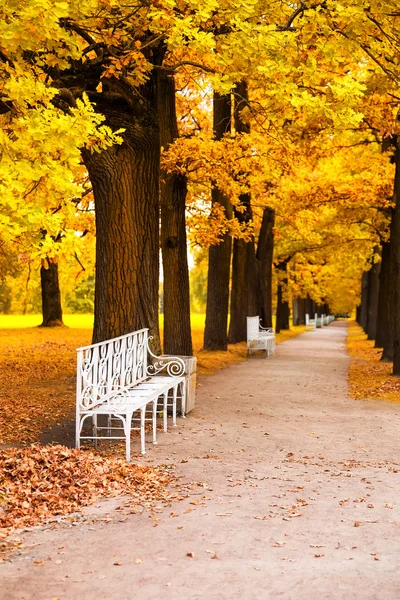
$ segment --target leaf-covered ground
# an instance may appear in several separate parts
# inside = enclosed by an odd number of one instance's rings
[[[356,323],[352,323],[349,328],[348,333],[347,346],[349,354],[352,358],[349,373],[350,395],[356,399],[369,399],[380,400],[394,402],[400,402],[400,378],[392,377],[392,363],[384,362],[380,361],[382,350],[374,348],[374,342],[367,340],[367,336],[363,331]]]
[[[44,329],[36,327],[16,328],[19,322],[24,324],[28,318],[24,317],[19,321],[15,316],[0,318],[0,444],[26,444],[38,440],[42,431],[74,416],[75,404],[76,348],[90,343],[92,316],[78,315],[67,320],[71,327]],[[202,350],[204,321],[204,315],[192,315],[193,341],[194,351],[198,358],[198,375],[211,374],[232,364],[246,359],[246,343],[230,345],[228,352],[208,352]],[[304,327],[298,327],[278,335],[278,342],[303,332]],[[33,324],[32,317],[28,324]]]
[[[128,464],[122,459],[104,457],[95,452],[72,449],[59,445],[45,447],[35,444],[27,448],[9,449],[0,453],[0,539],[4,538],[12,528],[36,525],[42,523],[51,517],[68,514],[92,503],[98,499],[119,494],[127,494],[133,505],[150,506],[157,501],[169,501],[182,498],[171,491],[170,485],[176,488],[177,481],[171,468],[165,466],[153,467]]]
[[[50,329],[30,328],[17,330],[9,329],[0,330],[0,387],[1,391],[0,430],[0,444],[26,443],[36,440],[45,426],[55,425],[73,414],[75,398],[76,348],[90,342],[91,330],[63,328]]]

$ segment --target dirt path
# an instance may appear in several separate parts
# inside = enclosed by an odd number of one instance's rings
[[[399,445],[400,405],[348,399],[346,378],[349,361],[344,349],[346,331],[344,323],[335,323],[325,329],[302,335],[279,346],[276,357],[266,360],[255,358],[204,380],[198,391],[198,407],[193,415],[167,435],[160,435],[158,448],[150,449],[145,461],[149,463],[178,462],[178,471],[189,481],[195,481],[191,498],[163,509],[156,517],[145,512],[135,516],[115,511],[116,501],[101,504],[87,512],[88,521],[24,534],[25,550],[0,568],[0,577],[3,581],[0,596],[6,600],[98,600],[102,599],[129,600],[198,600],[319,599],[396,600],[400,599],[400,484]],[[104,520],[90,523],[93,514]]]

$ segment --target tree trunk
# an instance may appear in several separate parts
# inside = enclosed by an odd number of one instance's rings
[[[396,167],[395,174],[395,183],[394,190],[395,206],[392,213],[391,232],[392,273],[393,307],[393,375],[400,376],[400,138],[398,135],[396,139],[395,158],[395,163]]]
[[[305,324],[306,304],[306,299],[304,298],[297,298],[297,308],[298,314],[296,324],[293,320],[293,324],[298,325],[303,325]]]
[[[258,271],[255,252],[254,241],[246,242],[241,239],[235,239],[233,247],[232,274],[232,281],[229,336],[230,343],[238,343],[247,339],[247,316],[258,316],[259,296],[257,292]],[[245,213],[235,213],[238,219],[246,218],[250,219],[252,214],[250,205],[249,204]]]
[[[368,340],[375,340],[376,336],[378,303],[379,291],[379,279],[381,264],[380,262],[374,262],[368,274],[368,304],[367,327]],[[379,247],[375,249],[375,253],[379,253]]]
[[[42,311],[43,319],[41,327],[48,327],[63,326],[62,310],[61,303],[61,296],[59,284],[58,268],[58,264],[47,259],[46,260],[46,265],[42,265],[40,270],[42,299]]]
[[[209,247],[209,258],[207,292],[206,318],[204,336],[204,350],[227,350],[227,336],[229,301],[229,293],[230,271],[232,240],[230,234],[225,234],[220,243]],[[214,127],[214,135],[216,140],[222,139],[225,134],[231,132],[231,104],[230,95],[220,95],[215,92],[213,103],[214,113],[213,117]],[[226,215],[228,219],[232,217],[232,207],[229,199],[222,194],[219,189],[215,188],[212,191],[212,204],[219,204],[224,207]]]
[[[161,209],[161,243],[164,283],[163,287],[164,309],[164,352],[167,354],[191,356],[193,354],[190,321],[190,300],[185,211],[186,207],[187,179],[184,175],[170,174],[163,171],[160,187]],[[163,72],[159,72],[158,81],[158,110],[160,126],[160,139],[161,147],[165,149],[179,136],[176,113],[174,76]]]
[[[308,294],[305,300],[306,309],[306,313],[309,315],[310,319],[314,319],[315,311],[315,307],[314,302]]]
[[[276,333],[279,333],[280,331],[289,329],[290,309],[288,301],[283,299],[284,293],[284,288],[286,293],[286,291],[288,280],[287,276],[287,272],[288,260],[279,262],[276,266],[277,270],[284,273],[283,278],[282,276],[278,278],[277,295],[277,302],[276,325]]]
[[[379,292],[377,314],[377,324],[375,344],[375,348],[385,348],[389,361],[393,354],[393,343],[392,328],[390,327],[392,307],[391,299],[392,265],[391,258],[390,241],[382,242],[382,249],[381,254],[382,256],[380,274]],[[382,360],[386,360],[383,355]]]
[[[232,280],[229,338],[231,344],[247,340],[247,316],[257,316],[260,304],[259,275],[255,249],[254,237],[248,242],[236,238],[233,245]],[[238,134],[245,134],[250,132],[249,124],[243,121],[241,112],[248,104],[248,90],[246,81],[242,81],[236,85],[234,96],[235,100],[234,112],[235,122],[235,129]],[[240,223],[249,223],[253,217],[251,205],[251,198],[250,193],[240,195],[240,199],[244,212],[235,210],[235,216]]]
[[[368,314],[368,273],[364,272],[362,276],[361,289],[361,298],[360,321],[360,325],[364,330],[366,330]]]
[[[272,327],[272,285],[273,267],[274,233],[275,211],[267,207],[264,209],[257,249],[257,258],[259,266],[260,282],[260,298],[261,302],[259,314],[261,319],[261,322],[264,327]]]
[[[114,130],[124,127],[123,142],[99,153],[83,150],[82,154],[92,183],[96,212],[96,259],[95,312],[93,342],[98,342],[146,327],[153,337],[152,348],[156,354],[160,351],[158,315],[159,261],[159,181],[160,145],[156,103],[155,87],[151,79],[144,88],[140,99],[127,100],[119,96],[102,94],[97,97],[97,108],[106,118],[106,123]]]
[[[297,325],[298,323],[298,305],[299,307],[298,300],[299,300],[298,297],[293,297],[292,302],[292,321],[293,325]]]

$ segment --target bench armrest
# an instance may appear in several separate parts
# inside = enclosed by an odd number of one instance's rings
[[[259,326],[260,332],[267,333],[274,335],[275,335],[275,332],[273,328],[271,327],[266,328],[261,326]]]
[[[147,366],[147,375],[152,376],[156,375],[162,371],[162,370],[166,369],[168,375],[172,377],[180,377],[184,375],[186,369],[184,361],[180,358],[176,356],[170,356],[166,359],[153,354],[148,344],[147,348],[150,356],[154,359],[153,363]],[[153,337],[148,337],[149,342]]]

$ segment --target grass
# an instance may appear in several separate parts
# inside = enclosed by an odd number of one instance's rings
[[[42,315],[0,315],[0,329],[22,329],[38,327],[42,321]],[[76,315],[63,315],[64,322],[67,327],[75,329],[92,329],[94,318],[92,314],[80,314]]]
[[[366,399],[377,400],[400,403],[400,378],[392,377],[392,363],[384,362],[380,360],[383,350],[374,348],[374,342],[367,339],[367,336],[359,326],[353,321],[349,327],[348,331],[347,346],[348,352],[351,357],[351,362],[349,372],[349,377],[350,395],[355,399]]]
[[[39,439],[41,432],[46,428],[54,426],[73,416],[75,407],[76,348],[90,343],[93,321],[93,315],[65,315],[64,320],[66,328],[37,328],[41,321],[40,315],[0,315],[0,388],[2,392],[0,418],[0,444],[27,443]],[[198,359],[198,375],[211,375],[231,365],[245,360],[247,355],[246,343],[230,345],[227,352],[202,350],[205,315],[194,314],[192,318],[192,333],[194,352]],[[278,344],[303,332],[305,327],[296,327],[277,335]]]

